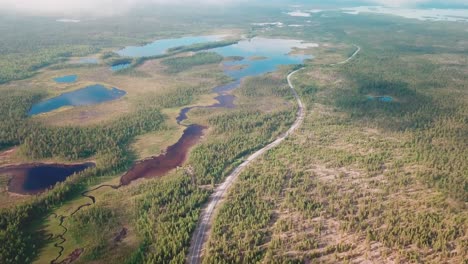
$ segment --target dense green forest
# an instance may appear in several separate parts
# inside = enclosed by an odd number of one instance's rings
[[[168,67],[167,72],[170,73],[176,73],[188,70],[196,66],[215,63],[219,63],[223,60],[222,56],[216,53],[210,52],[201,52],[189,57],[183,57],[169,58],[162,61],[162,63]]]
[[[195,52],[199,51],[212,49],[220,47],[229,46],[238,42],[237,40],[224,40],[222,41],[211,42],[205,43],[199,43],[186,46],[181,46],[168,49],[167,53],[172,53],[172,54],[176,53],[187,52]]]
[[[216,117],[210,120],[210,124],[215,128],[215,133],[220,136],[223,136],[218,139],[214,139],[209,143],[202,144],[194,149],[192,153],[194,171],[198,177],[197,178],[199,184],[207,184],[220,182],[223,178],[226,168],[235,161],[260,148],[268,142],[272,141],[280,132],[285,130],[294,120],[295,114],[290,111],[283,111],[272,114],[264,114],[258,111],[251,111],[245,110],[231,113]]]
[[[170,178],[150,184],[140,186],[131,194],[139,196],[137,203],[136,220],[138,232],[142,236],[143,241],[140,245],[139,250],[134,252],[126,263],[185,263],[186,254],[186,250],[189,246],[192,233],[196,226],[201,208],[208,197],[208,191],[199,188],[192,181],[188,174],[180,172]]]

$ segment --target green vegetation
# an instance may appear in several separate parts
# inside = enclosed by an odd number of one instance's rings
[[[83,56],[97,51],[92,48],[84,46],[71,46],[73,47],[63,46],[58,47],[50,48],[42,50],[39,52],[32,52],[24,57],[24,54],[19,55],[15,54],[10,54],[2,55],[0,59],[0,84],[13,80],[24,79],[33,76],[34,72],[41,68],[60,62],[62,62],[73,56]]]
[[[294,121],[295,115],[293,111],[283,111],[270,114],[261,113],[260,111],[242,110],[238,110],[231,113],[224,114],[213,118],[209,120],[210,126],[215,128],[213,139],[210,143],[204,143],[196,147],[192,152],[193,166],[199,184],[207,184],[220,182],[225,177],[226,168],[236,160],[262,147],[275,138],[280,132],[284,131]]]
[[[168,49],[168,53],[172,53],[172,54],[176,53],[187,52],[194,52],[203,50],[207,50],[226,46],[229,46],[238,42],[237,40],[224,40],[222,41],[211,42],[205,43],[199,43],[186,46],[181,46]]]
[[[239,181],[230,193],[228,199],[219,212],[219,217],[217,217],[213,225],[211,237],[208,243],[208,251],[203,263],[254,263],[261,262],[265,253],[261,245],[267,242],[269,236],[269,232],[267,228],[271,222],[273,217],[272,212],[285,184],[288,175],[287,168],[281,168],[281,161],[277,161],[274,168],[274,173],[272,173],[271,164],[265,162],[260,166],[255,166],[255,169],[249,169],[243,173]]]
[[[151,101],[141,101],[138,110],[128,115],[103,125],[87,127],[46,127],[27,118],[27,112],[32,104],[40,99],[45,93],[3,89],[4,95],[0,110],[5,121],[1,122],[2,127],[1,142],[2,147],[6,147],[21,144],[19,154],[33,159],[52,158],[59,158],[72,160],[93,157],[97,161],[96,168],[90,169],[74,177],[70,177],[66,182],[58,184],[54,189],[32,200],[24,205],[7,209],[2,209],[0,225],[1,229],[0,235],[3,240],[10,242],[3,245],[0,257],[2,263],[28,262],[37,252],[38,247],[43,243],[39,234],[27,227],[57,205],[65,200],[75,196],[86,188],[86,181],[95,176],[114,174],[124,171],[134,160],[134,156],[127,147],[136,136],[163,128],[164,117],[159,110],[160,106],[156,105]],[[180,88],[173,96],[167,98],[171,104],[180,100],[187,103],[187,99],[177,99],[179,96],[183,98],[187,96]],[[162,105],[167,104],[164,99],[160,99]]]
[[[239,181],[229,193],[215,220],[204,263],[253,263],[257,262],[276,263],[346,263],[366,260],[379,263],[391,258],[398,262],[427,263],[455,262],[465,263],[468,255],[466,238],[468,226],[468,217],[465,204],[468,197],[467,139],[466,55],[460,43],[462,29],[456,24],[450,26],[437,23],[425,23],[378,16],[357,16],[345,17],[336,15],[331,18],[320,21],[314,29],[304,29],[297,35],[332,35],[336,39],[358,44],[364,50],[350,64],[338,66],[316,65],[308,67],[296,76],[295,83],[309,111],[302,129],[278,148],[273,150],[241,175]],[[394,97],[394,102],[383,102],[367,99],[368,95]],[[404,24],[404,31],[395,36],[384,32],[397,31],[394,20]],[[270,30],[269,35],[285,34],[292,37],[298,36],[283,29]]]
[[[29,131],[26,119],[27,118],[27,114],[30,108],[35,102],[39,101],[43,94],[39,92],[12,90],[1,90],[2,94],[0,98],[0,150],[9,147],[17,145],[25,138]]]
[[[267,99],[255,96],[257,103],[249,103],[243,99],[238,100],[244,109],[229,110],[224,113],[215,113],[200,109],[193,112],[194,118],[203,118],[214,130],[209,134],[210,140],[195,147],[185,168],[174,173],[169,177],[163,180],[154,180],[139,187],[131,194],[138,197],[137,208],[135,213],[138,217],[136,221],[138,230],[142,240],[138,251],[129,259],[129,263],[153,262],[162,263],[170,262],[177,263],[184,263],[190,242],[191,236],[197,223],[201,207],[206,201],[211,191],[205,188],[200,188],[201,185],[220,183],[238,160],[271,141],[288,128],[293,121],[295,116],[293,107],[278,110],[272,113],[266,113],[256,109],[258,102]],[[281,81],[276,80],[271,77],[262,77],[258,79],[269,80],[265,83],[252,81],[257,84],[257,88],[265,87],[273,83],[280,84],[278,88],[272,90],[288,90],[289,88]],[[274,96],[273,93],[265,92],[270,96]],[[247,88],[243,87],[238,90],[240,91]]]
[[[359,122],[363,120],[374,123],[382,129],[404,131],[411,133],[411,140],[407,145],[412,149],[414,156],[412,161],[426,166],[425,170],[418,172],[418,177],[429,186],[438,188],[449,196],[464,201],[468,201],[468,179],[466,175],[468,165],[464,161],[468,154],[466,146],[467,139],[466,134],[467,128],[466,104],[441,89],[446,85],[453,86],[448,78],[459,79],[459,72],[455,71],[451,73],[444,70],[445,65],[434,65],[426,66],[429,62],[425,60],[414,62],[414,66],[421,66],[426,65],[422,70],[413,70],[405,72],[399,72],[397,76],[393,71],[382,71],[371,66],[372,62],[367,62],[362,58],[357,60],[353,67],[345,67],[342,72],[355,82],[357,89],[338,91],[336,106],[352,114],[353,119]],[[390,95],[395,97],[395,102],[384,104],[366,99],[365,94]],[[388,58],[388,63],[396,68],[403,67],[405,62]],[[438,141],[443,141],[443,144],[433,144]],[[374,76],[380,76],[377,81]]]
[[[23,139],[23,143],[20,148],[20,153],[30,158],[35,159],[57,157],[70,160],[82,159],[101,154],[122,153],[112,158],[106,157],[103,163],[112,164],[127,164],[122,162],[125,150],[129,143],[135,136],[159,129],[161,126],[163,118],[157,107],[149,107],[132,114],[118,119],[110,124],[102,126],[81,128],[73,127],[63,127],[51,128],[37,126]]]
[[[201,65],[219,63],[223,60],[222,56],[216,53],[212,52],[203,52],[187,57],[178,57],[165,59],[161,62],[168,67],[167,72],[170,73],[177,73],[191,69],[193,67]]]
[[[190,243],[191,235],[195,228],[197,223],[201,207],[208,197],[208,191],[198,188],[185,173],[176,173],[178,174],[164,180],[153,181],[153,183],[142,185],[134,190],[132,194],[138,196],[137,203],[137,208],[135,213],[138,232],[142,236],[143,240],[140,246],[141,251],[137,251],[132,255],[127,263],[185,263],[186,253]]]
[[[243,84],[238,91],[238,93],[244,96],[253,98],[258,97],[267,97],[272,96],[292,99],[293,97],[291,93],[290,89],[288,85],[286,79],[281,79],[281,80],[267,76],[263,76],[259,77],[255,77],[246,79]]]
[[[87,251],[84,259],[88,261],[97,259],[103,252],[107,248],[104,246],[108,244],[109,234],[112,234],[117,221],[117,213],[113,210],[98,204],[94,206],[80,211],[76,214],[67,219],[68,232],[70,232],[70,235],[74,240],[83,245],[93,245],[87,247]],[[83,241],[85,234],[87,239],[88,240]]]

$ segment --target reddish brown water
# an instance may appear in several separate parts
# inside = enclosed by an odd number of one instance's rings
[[[87,163],[70,165],[56,164],[42,164],[38,163],[36,164],[25,164],[0,168],[0,174],[3,174],[11,176],[8,186],[8,190],[11,192],[21,194],[38,194],[54,186],[55,184],[66,180],[66,178],[95,165],[92,163]]]
[[[190,148],[196,144],[199,141],[203,134],[205,127],[198,125],[191,125],[186,128],[182,136],[177,143],[167,148],[166,153],[161,155],[144,160],[137,163],[124,175],[122,176],[120,181],[121,185],[127,185],[136,179],[157,177],[162,176],[173,169],[181,166],[186,159]]]

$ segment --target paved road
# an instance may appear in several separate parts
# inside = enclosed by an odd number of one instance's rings
[[[291,81],[291,77],[296,73],[303,69],[299,69],[290,73],[287,77],[288,84],[299,106],[296,120],[287,132],[282,135],[273,142],[261,149],[251,155],[228,176],[223,184],[219,185],[211,196],[207,205],[203,210],[197,227],[193,236],[187,262],[191,264],[197,264],[201,263],[204,243],[206,242],[214,215],[213,214],[219,204],[225,197],[227,191],[242,171],[254,160],[269,150],[277,146],[288,136],[296,130],[303,122],[305,115],[305,108]],[[332,66],[346,64],[356,56],[361,50],[360,46],[354,45],[357,49],[347,60],[329,65]]]
[[[297,118],[293,124],[286,133],[283,134],[274,141],[251,155],[230,174],[223,183],[216,188],[214,193],[212,194],[206,207],[202,212],[197,228],[193,236],[188,258],[188,263],[195,264],[201,263],[202,252],[204,243],[207,239],[209,233],[210,225],[213,219],[213,214],[218,205],[225,197],[226,192],[232,185],[236,179],[240,174],[250,163],[269,150],[277,146],[288,136],[296,130],[303,122],[305,115],[305,111],[304,106],[292,84],[291,77],[297,72],[301,70],[300,69],[290,73],[287,77],[287,81],[298,104]]]

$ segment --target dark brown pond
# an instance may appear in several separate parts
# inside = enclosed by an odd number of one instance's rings
[[[0,174],[11,176],[8,186],[8,191],[11,192],[21,194],[38,194],[52,187],[57,183],[65,181],[67,177],[93,166],[95,165],[92,163],[87,163],[70,165],[54,164],[42,164],[39,163],[35,164],[25,164],[0,168]]]
[[[161,155],[144,160],[137,163],[124,175],[122,177],[120,181],[121,185],[127,185],[136,179],[157,177],[165,175],[168,172],[177,167],[182,165],[186,159],[190,148],[196,144],[199,141],[203,134],[205,127],[198,125],[190,125],[185,130],[182,136],[177,143],[167,148],[166,153]]]

